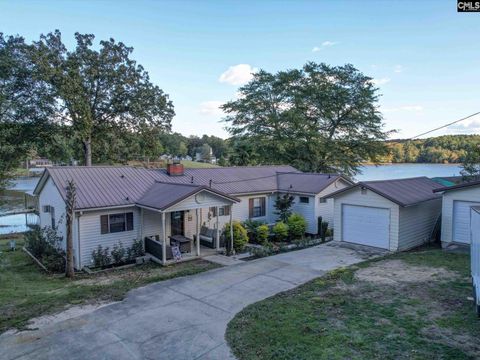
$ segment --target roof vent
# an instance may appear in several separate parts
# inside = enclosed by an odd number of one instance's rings
[[[194,182],[194,178],[195,177],[191,176],[191,184],[195,183]]]
[[[212,179],[210,179],[209,184],[210,189],[212,186]]]
[[[124,177],[125,179],[125,175],[122,174],[120,177],[123,179]]]
[[[126,197],[126,201],[129,201],[130,200],[128,196]]]
[[[167,164],[167,174],[170,176],[180,176],[184,175],[184,165],[182,164],[178,161],[175,161],[172,163]]]

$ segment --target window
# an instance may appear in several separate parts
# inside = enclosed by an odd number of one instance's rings
[[[266,212],[266,198],[264,197],[261,197],[257,198],[253,198],[249,199],[249,217],[252,218],[261,217],[265,216]]]
[[[309,197],[304,197],[300,196],[299,198],[299,202],[303,204],[308,204],[309,202]]]
[[[101,234],[113,233],[133,230],[133,211],[128,213],[121,213],[106,215],[100,215],[101,229]]]
[[[221,216],[226,216],[230,215],[230,206],[228,205],[224,206],[222,206],[218,208],[218,215]],[[210,207],[210,211],[212,215],[212,217],[216,217],[217,215],[216,207]]]
[[[326,203],[327,201],[327,199],[325,198],[320,198],[319,201],[321,203]]]
[[[54,229],[56,225],[55,216],[55,208],[51,206],[50,207],[51,221],[51,225],[52,229]]]

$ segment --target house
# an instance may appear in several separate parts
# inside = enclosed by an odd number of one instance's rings
[[[403,251],[423,244],[431,239],[433,229],[440,216],[441,206],[441,197],[432,191],[443,186],[425,177],[416,178],[361,182],[338,191],[329,196],[334,199],[334,240],[376,247],[394,251]]]
[[[277,195],[288,192],[295,197],[293,211],[302,214],[308,222],[307,232],[314,234],[318,232],[317,220],[319,216],[328,221],[333,221],[333,200],[324,200],[325,195],[351,185],[351,181],[339,175],[327,174],[309,174],[303,173],[290,166],[228,167],[218,168],[184,169],[183,164],[168,164],[167,169],[151,169],[127,167],[52,167],[45,170],[34,192],[38,197],[39,206],[40,226],[55,226],[64,239],[66,234],[65,217],[65,204],[67,181],[73,180],[76,186],[77,198],[73,233],[74,241],[75,267],[79,269],[90,264],[92,251],[100,245],[111,248],[120,241],[125,247],[131,245],[135,239],[144,239],[151,250],[156,249],[156,255],[164,264],[171,259],[171,236],[187,238],[191,244],[185,243],[185,251],[198,256],[203,248],[197,238],[211,243],[206,245],[218,250],[221,246],[219,233],[234,220],[254,219],[267,223],[275,222],[277,218],[274,205]]]
[[[443,187],[435,190],[435,193],[443,193],[442,206],[442,222],[441,241],[443,247],[453,244],[470,244],[470,210],[472,206],[480,206],[480,181],[465,182],[457,185]]]

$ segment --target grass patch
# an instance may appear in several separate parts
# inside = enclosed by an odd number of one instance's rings
[[[94,275],[78,274],[74,280],[67,279],[62,275],[48,275],[41,271],[23,251],[19,250],[12,252],[8,251],[8,237],[1,237],[0,245],[0,333],[10,328],[22,328],[32,318],[62,310],[69,305],[121,300],[128,290],[150,283],[181,276],[191,275],[218,267],[219,266],[206,261],[198,260],[181,263],[166,267],[151,263],[131,268]],[[17,237],[17,248],[21,248],[23,244],[22,238]]]
[[[480,348],[477,340],[480,335],[480,323],[474,313],[472,303],[466,299],[471,292],[468,275],[469,255],[446,253],[438,249],[427,249],[420,251],[397,254],[382,260],[369,261],[358,266],[332,272],[295,289],[278,295],[247,307],[229,323],[226,338],[234,353],[240,359],[462,359],[479,358]],[[402,271],[430,268],[431,273],[439,272],[430,280],[399,282],[395,275],[382,273],[384,263],[401,264]],[[377,267],[380,276],[391,277],[395,283],[367,281],[362,277],[356,276],[357,272],[368,271],[369,276],[374,274]]]

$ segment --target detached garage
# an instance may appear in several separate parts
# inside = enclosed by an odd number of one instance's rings
[[[441,240],[444,247],[452,243],[457,244],[470,244],[471,210],[472,207],[480,206],[480,181],[474,181],[448,187],[444,187],[434,190],[438,193],[443,193],[442,210],[442,231]]]
[[[442,186],[426,177],[416,178],[361,182],[336,192],[328,196],[334,198],[334,240],[386,249],[392,251],[403,251],[421,245],[429,241],[434,227],[439,218],[441,210],[441,195],[432,192]]]

